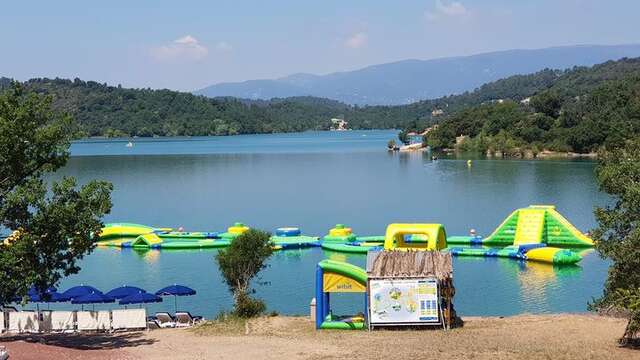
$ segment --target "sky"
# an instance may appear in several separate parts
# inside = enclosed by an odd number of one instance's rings
[[[0,15],[0,75],[21,80],[37,77],[79,78],[128,87],[145,87],[192,91],[215,83],[279,77],[301,72],[319,74],[352,70],[371,65],[407,59],[429,59],[511,49],[526,49],[579,44],[617,44],[640,43],[640,29],[637,18],[640,13],[640,1],[634,0],[395,0],[302,0],[164,1],[160,0],[58,1],[20,1],[4,1]]]

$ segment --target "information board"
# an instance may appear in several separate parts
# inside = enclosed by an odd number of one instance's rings
[[[422,278],[418,279],[369,279],[369,320],[372,325],[381,324],[399,324],[439,323],[438,285],[436,279],[430,278]]]

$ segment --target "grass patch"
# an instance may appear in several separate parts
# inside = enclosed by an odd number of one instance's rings
[[[248,320],[237,316],[231,313],[220,312],[214,320],[206,321],[192,328],[191,331],[197,335],[207,336],[212,335],[240,335],[245,333]]]

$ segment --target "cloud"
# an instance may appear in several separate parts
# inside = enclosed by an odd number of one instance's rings
[[[157,59],[163,61],[183,60],[196,61],[204,59],[208,54],[208,49],[204,46],[194,37],[190,35],[187,35],[175,40],[169,44],[157,47],[152,50],[152,55]]]
[[[220,51],[221,52],[229,52],[233,50],[233,47],[228,43],[224,41],[221,41],[216,44],[216,50]]]
[[[461,3],[457,1],[446,3],[441,0],[435,0],[434,9],[425,13],[425,17],[430,21],[435,21],[446,18],[460,17],[468,14],[467,8]]]
[[[347,38],[344,44],[347,47],[353,49],[358,49],[363,47],[367,45],[368,39],[368,35],[364,32],[358,32]]]

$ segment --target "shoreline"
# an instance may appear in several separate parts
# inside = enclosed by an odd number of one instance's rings
[[[0,336],[0,344],[9,348],[12,358],[41,360],[62,358],[79,359],[203,359],[207,358],[232,359],[342,359],[413,358],[440,359],[444,358],[483,359],[537,359],[543,358],[576,359],[598,358],[621,359],[640,356],[640,351],[617,347],[617,339],[624,330],[626,319],[589,314],[560,314],[538,315],[523,314],[509,317],[463,317],[464,327],[446,331],[436,329],[420,330],[378,330],[374,331],[316,330],[308,317],[277,316],[255,318],[245,323],[205,325],[190,329],[166,329],[133,333],[65,335],[40,336],[36,335]]]

